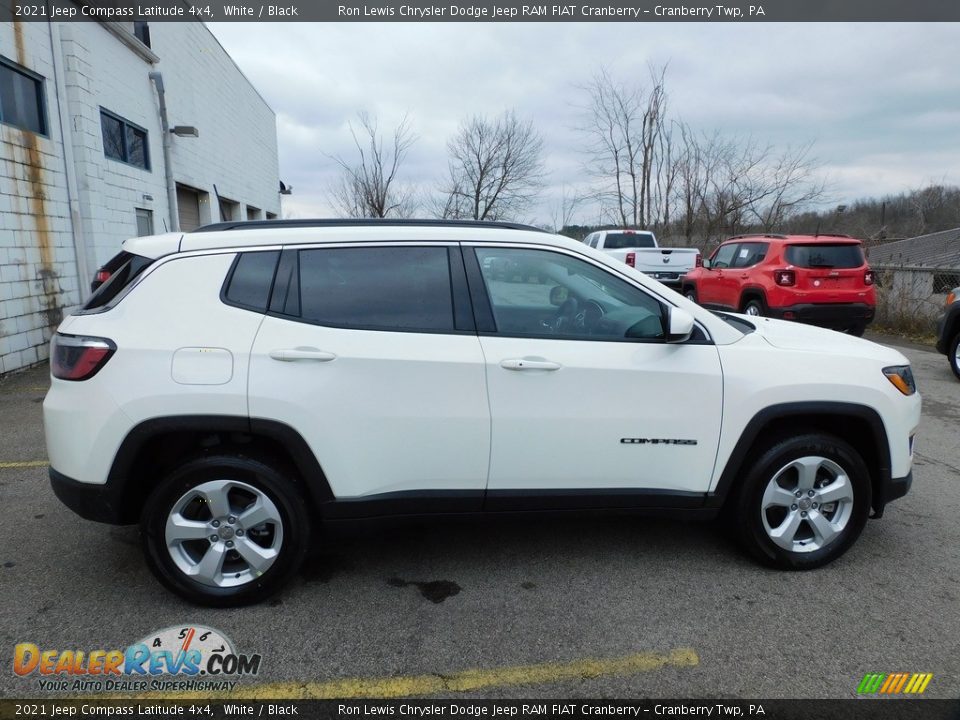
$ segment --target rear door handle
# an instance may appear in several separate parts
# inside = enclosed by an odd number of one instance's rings
[[[555,371],[561,369],[562,365],[558,363],[539,358],[516,358],[514,359],[504,359],[500,364],[502,368],[509,370],[534,370]]]
[[[269,352],[269,356],[275,360],[287,362],[305,360],[320,362],[328,362],[334,360],[337,356],[333,353],[324,351],[311,347],[295,347],[297,348],[276,349]]]

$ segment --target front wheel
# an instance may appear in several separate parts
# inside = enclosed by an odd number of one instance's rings
[[[147,500],[141,515],[141,534],[144,553],[150,569],[167,588],[195,603],[212,606],[233,606],[259,602],[278,590],[300,567],[309,543],[309,519],[295,479],[263,462],[243,456],[222,455],[198,458],[187,462],[165,477]]]
[[[684,296],[690,301],[694,303],[698,303],[696,290],[693,286],[689,286],[683,289]]]
[[[761,452],[749,469],[736,504],[738,533],[745,548],[761,561],[783,569],[812,569],[829,563],[844,553],[857,539],[867,520],[871,503],[871,487],[868,469],[858,452],[846,442],[832,435],[812,433],[776,441]]]

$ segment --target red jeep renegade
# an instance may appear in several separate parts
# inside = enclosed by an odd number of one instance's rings
[[[719,245],[710,258],[683,277],[682,294],[705,307],[809,323],[861,335],[874,316],[876,303],[873,273],[866,262],[861,241],[844,235],[791,235],[759,234],[733,237]]]

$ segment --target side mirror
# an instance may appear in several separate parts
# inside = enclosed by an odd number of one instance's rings
[[[687,311],[677,307],[671,307],[668,311],[668,324],[667,343],[682,343],[689,339],[693,332],[694,326],[694,317]]]
[[[712,264],[710,259],[705,257],[702,261],[702,267],[705,269],[711,269]]]

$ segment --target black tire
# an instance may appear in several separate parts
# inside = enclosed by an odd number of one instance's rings
[[[279,590],[300,567],[310,544],[310,521],[300,483],[293,473],[282,471],[263,461],[237,454],[200,457],[186,462],[168,474],[151,493],[142,510],[140,527],[142,547],[148,566],[164,586],[191,602],[202,605],[218,607],[238,606],[260,602]],[[224,480],[237,482],[242,487],[237,491],[228,491],[242,500],[245,494],[242,485],[252,488],[270,500],[279,516],[280,537],[273,536],[279,545],[271,565],[257,576],[253,576],[242,584],[229,587],[220,587],[195,580],[177,565],[168,549],[165,535],[168,516],[183,497],[204,483]],[[278,527],[276,523],[247,529],[247,539],[253,541],[252,532],[269,535]],[[230,561],[229,550],[223,549],[225,556]],[[239,543],[242,529],[234,538]],[[204,555],[201,542],[200,549],[198,555]],[[207,517],[214,514],[206,510]],[[223,573],[226,578],[231,571]]]
[[[688,286],[683,289],[683,293],[685,297],[689,300],[694,303],[698,303],[697,293],[694,286]]]
[[[847,333],[854,336],[858,337],[862,337],[866,329],[866,323],[859,323],[847,328]]]
[[[834,435],[811,432],[791,437],[782,437],[768,444],[750,459],[745,479],[739,490],[734,507],[736,530],[741,545],[752,555],[763,563],[782,569],[805,570],[820,567],[836,559],[849,549],[861,533],[869,516],[872,494],[869,472],[861,456],[852,446]],[[839,466],[849,480],[852,497],[845,524],[830,541],[817,549],[795,551],[786,549],[774,542],[764,525],[764,514],[761,510],[764,494],[779,471],[798,459],[811,456],[822,458]],[[802,542],[812,549],[818,543],[810,520],[799,520],[799,529],[794,542],[799,549]],[[785,524],[787,512],[800,514],[805,506],[783,508]],[[767,515],[767,525],[782,526]],[[834,503],[835,513],[841,513],[841,503]],[[805,517],[812,517],[814,511],[807,506]],[[825,480],[831,476],[828,470],[823,470]],[[790,470],[780,477],[789,479]],[[778,508],[770,508],[767,513],[775,513]],[[804,540],[808,532],[813,538]],[[816,498],[804,498],[808,503]]]
[[[751,298],[744,303],[742,313],[748,315],[762,317],[766,315],[766,308],[765,304],[761,299],[755,298]],[[751,310],[755,310],[755,312],[751,312]]]
[[[949,343],[948,350],[948,358],[952,371],[959,381],[960,379],[960,361],[958,361],[958,346],[960,346],[960,332],[958,332]]]

